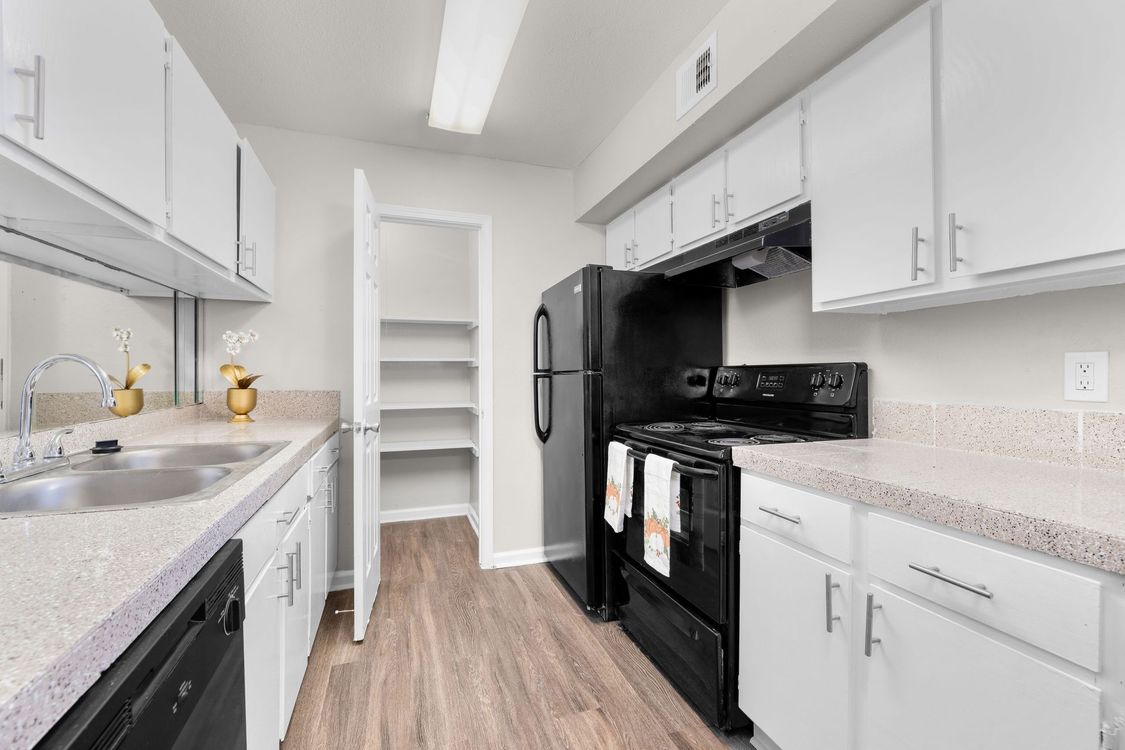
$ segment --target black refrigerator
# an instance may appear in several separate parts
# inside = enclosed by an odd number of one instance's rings
[[[544,292],[533,322],[534,430],[542,443],[544,547],[548,564],[584,608],[605,616],[607,541],[603,517],[605,468],[608,439],[616,423],[689,418],[708,388],[708,368],[722,363],[722,289],[682,285],[655,274],[621,271],[596,265],[586,266]]]

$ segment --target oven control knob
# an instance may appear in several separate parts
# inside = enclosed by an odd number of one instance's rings
[[[741,379],[739,373],[733,373],[730,378],[730,383],[732,386],[736,386],[740,384]]]
[[[723,374],[718,376],[717,381],[718,385],[722,386],[726,386],[729,381],[729,375]]]
[[[818,389],[824,386],[825,382],[825,374],[818,372],[812,375],[810,386],[814,389]]]
[[[840,388],[844,383],[844,379],[842,375],[838,372],[830,375],[827,382],[830,388]]]

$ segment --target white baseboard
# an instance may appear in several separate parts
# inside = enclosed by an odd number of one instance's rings
[[[480,534],[479,523],[479,518],[477,509],[469,503],[466,514],[473,529],[479,538]]]
[[[334,574],[329,586],[329,591],[337,591],[351,589],[354,587],[353,570],[349,569],[347,570],[337,570]]]
[[[500,552],[494,552],[493,557],[493,568],[503,568],[535,564],[546,562],[546,557],[544,549],[540,547],[519,550]]]
[[[382,524],[431,519],[451,517],[468,515],[469,509],[468,503],[462,503],[449,505],[431,506],[398,510],[382,510],[380,514],[380,520]]]

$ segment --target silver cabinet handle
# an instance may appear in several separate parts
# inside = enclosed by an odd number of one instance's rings
[[[840,589],[842,585],[833,582],[831,574],[825,574],[825,610],[826,630],[829,634],[833,632],[833,623],[841,620],[841,616],[833,615],[833,602],[832,595],[834,589]]]
[[[286,553],[287,564],[283,566],[277,566],[276,570],[283,570],[287,571],[286,582],[287,589],[285,594],[275,596],[274,598],[283,599],[287,599],[287,606],[292,607],[294,603],[294,581],[293,572],[295,564],[296,553]]]
[[[712,222],[712,229],[716,228],[719,222],[718,216],[717,214],[720,203],[716,194],[712,194],[711,218]]]
[[[912,228],[912,237],[911,276],[911,281],[917,281],[919,273],[924,271],[925,269],[919,265],[919,243],[926,241],[919,236],[919,228],[916,226]]]
[[[295,583],[297,589],[301,590],[303,581],[301,560],[302,558],[302,547],[301,542],[297,542],[295,556],[296,556]]]
[[[878,605],[874,604],[874,594],[868,593],[866,597],[866,606],[864,652],[865,656],[870,657],[872,654],[872,645],[881,643],[881,639],[873,637],[873,621],[874,611],[878,609],[882,609],[882,605]]]
[[[326,503],[319,508],[330,511],[330,512],[334,510],[334,488],[331,482],[325,485],[325,491],[327,496]]]
[[[632,264],[634,267],[640,264],[637,257],[637,251],[639,246],[636,240],[634,239],[631,246],[631,254]]]
[[[241,252],[238,260],[238,264],[240,271],[247,272],[251,275],[256,277],[256,242],[248,242],[247,237],[243,235],[240,243]]]
[[[958,263],[965,260],[958,255],[956,235],[957,231],[964,229],[963,225],[957,223],[955,213],[948,213],[949,250],[950,254],[950,271],[955,273],[958,269]]]
[[[909,563],[908,567],[913,570],[987,599],[991,599],[995,596],[987,588],[984,584],[970,584],[943,573],[938,567],[929,567],[916,563]]]
[[[287,511],[279,514],[280,517],[275,521],[278,523],[283,523],[287,525],[291,524],[295,516],[297,511]]]
[[[14,72],[19,76],[32,78],[34,82],[34,111],[33,115],[15,114],[15,120],[23,122],[33,123],[33,134],[36,139],[41,140],[45,139],[45,60],[43,56],[37,54],[34,59],[34,69],[16,68]]]
[[[631,247],[631,242],[624,242],[624,259],[625,267],[628,268],[630,267],[632,262],[630,257]]]
[[[775,507],[772,508],[763,506],[758,506],[759,510],[766,513],[794,524],[800,525],[801,521],[800,516],[790,515],[779,511],[779,509]]]
[[[734,219],[734,212],[731,205],[735,197],[733,193],[727,192],[725,194],[725,212],[727,220]]]

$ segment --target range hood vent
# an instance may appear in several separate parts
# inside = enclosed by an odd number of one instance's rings
[[[782,276],[807,270],[811,267],[811,203],[804,203],[669,259],[646,269],[646,272],[663,273],[666,278],[695,285],[719,287],[737,287],[765,281]]]

